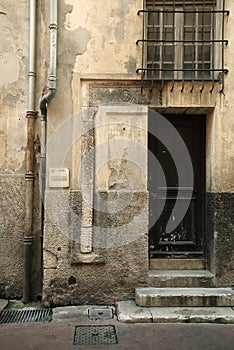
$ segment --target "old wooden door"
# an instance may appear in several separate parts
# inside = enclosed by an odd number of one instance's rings
[[[204,235],[204,192],[205,170],[205,116],[172,115],[164,116],[174,127],[182,138],[191,158],[193,170],[194,183],[190,192],[190,197],[188,197],[188,188],[180,184],[180,195],[178,198],[178,170],[172,155],[168,150],[164,142],[156,137],[153,129],[157,128],[158,134],[163,126],[156,121],[149,118],[149,127],[148,142],[149,154],[151,153],[148,164],[149,213],[149,235],[150,257],[196,257],[203,256],[205,240]],[[166,232],[166,226],[169,220],[177,220],[173,215],[173,209],[176,201],[182,204],[186,199],[190,203],[187,211],[180,222],[176,223],[175,229],[170,232]],[[158,162],[158,166],[152,165],[152,153]],[[162,170],[165,177],[165,183],[162,187],[161,176]]]

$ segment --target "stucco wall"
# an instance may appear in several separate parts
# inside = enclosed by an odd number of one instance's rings
[[[26,125],[25,118],[27,102],[27,78],[29,14],[28,1],[24,0],[17,1],[17,7],[14,1],[2,0],[0,6],[0,30],[1,34],[0,47],[0,152],[0,252],[0,295],[8,297],[22,297],[23,273],[23,252],[22,237],[24,232],[25,220],[25,195],[24,184],[25,162],[26,134]]]
[[[136,68],[141,65],[141,47],[135,44],[142,34],[142,19],[136,12],[142,8],[143,0],[104,0],[100,1],[86,0],[59,0],[58,5],[58,88],[55,98],[48,106],[48,142],[61,125],[69,119],[72,132],[68,143],[74,141],[78,130],[89,129],[93,126],[94,115],[100,104],[125,102],[149,106],[162,113],[203,114],[207,115],[206,160],[207,223],[207,234],[209,266],[217,275],[218,284],[234,284],[233,260],[231,251],[233,251],[231,202],[233,195],[234,172],[233,167],[233,115],[234,110],[233,87],[234,73],[232,69],[234,53],[233,33],[234,29],[234,1],[226,0],[226,6],[230,11],[229,18],[225,20],[226,34],[229,42],[225,50],[225,67],[230,70],[226,77],[224,94],[219,94],[220,86],[218,82],[211,94],[209,82],[201,92],[201,83],[196,83],[192,93],[190,83],[186,83],[182,92],[180,83],[175,83],[173,91],[170,84],[165,84],[162,92],[160,84],[154,88],[152,93],[149,89],[141,93],[140,76],[136,74]],[[0,271],[1,295],[21,297],[23,256],[22,238],[24,230],[24,204],[25,196],[24,187],[26,131],[28,48],[29,14],[29,1],[19,0],[16,7],[12,0],[2,0],[0,6],[0,27],[2,35],[0,45],[0,178],[1,184],[0,219]],[[44,298],[47,303],[101,301],[101,294],[96,290],[88,292],[86,300],[81,298],[81,294],[88,291],[96,274],[100,272],[106,274],[106,279],[102,278],[97,285],[102,286],[103,300],[110,301],[112,290],[116,289],[115,297],[122,291],[122,296],[132,295],[134,285],[146,281],[147,257],[147,238],[142,236],[141,241],[130,244],[122,249],[112,250],[107,254],[109,265],[71,265],[70,248],[77,261],[76,254],[80,247],[71,248],[71,239],[62,237],[47,215],[45,230],[44,251]],[[49,59],[49,1],[39,0],[37,12],[38,18],[37,43],[37,81],[36,102],[40,97],[43,90],[48,83]],[[83,213],[78,192],[82,190],[78,172],[84,152],[89,151],[93,141],[94,134],[91,130],[89,135],[73,143],[65,156],[63,166],[70,169],[70,186],[65,192],[65,198],[76,197],[76,204],[70,204],[73,210]],[[40,197],[38,178],[39,152],[36,152],[36,170],[34,224],[35,243],[34,248],[33,287],[36,293],[40,288],[40,272],[36,268],[40,262]],[[109,190],[105,178],[108,169],[103,168],[96,183],[108,198]],[[222,253],[226,244],[232,248],[222,264]],[[63,297],[60,284],[70,288],[69,296]],[[130,177],[142,183],[142,178],[134,178],[136,169],[129,167]],[[128,261],[129,270],[125,273],[121,264],[122,259]],[[40,133],[40,122],[39,117],[36,122],[35,139]],[[145,198],[144,185],[134,188]],[[104,285],[113,272],[114,276],[106,291]],[[60,204],[54,192],[55,210]],[[145,263],[138,271],[136,267],[142,259]],[[133,272],[127,286],[127,276],[132,268]],[[12,254],[16,255],[17,263],[9,258]],[[78,282],[69,284],[74,279],[68,280],[72,275]],[[66,217],[65,224],[71,225],[70,219]],[[228,268],[228,278],[222,277]],[[121,274],[125,276],[124,284],[121,281]],[[77,287],[80,291],[77,295],[75,291]],[[119,282],[123,288],[117,287]]]
[[[136,45],[136,41],[142,36],[141,19],[137,12],[142,6],[142,1],[104,1],[100,2],[67,0],[59,3],[60,8],[59,21],[60,25],[59,38],[58,83],[58,92],[55,99],[49,107],[48,136],[53,138],[54,130],[59,130],[66,125],[68,119],[72,130],[90,130],[77,141],[77,131],[70,138],[70,143],[75,134],[75,141],[66,156],[64,164],[71,172],[70,190],[81,191],[89,182],[108,193],[110,171],[107,164],[100,170],[95,179],[86,175],[78,174],[84,158],[100,138],[98,132],[93,133],[95,114],[100,104],[110,104],[123,102],[144,104],[163,113],[190,114],[202,114],[207,116],[206,161],[206,191],[212,194],[229,192],[233,190],[233,180],[232,157],[233,151],[231,131],[233,123],[231,117],[232,103],[231,92],[232,71],[225,78],[225,95],[220,93],[221,85],[217,83],[211,94],[211,83],[206,83],[202,90],[202,83],[196,82],[191,92],[192,83],[185,83],[181,92],[182,83],[175,83],[173,90],[170,83],[165,83],[162,92],[159,84],[148,97],[145,90],[141,99],[140,76],[135,73],[141,62],[141,47]],[[102,260],[99,256],[87,257],[87,261],[96,260],[97,265],[79,265],[86,260],[79,252],[79,244],[75,244],[71,250],[74,258],[78,265],[69,265],[69,242],[66,238],[64,244],[65,254],[54,252],[53,267],[45,269],[44,292],[44,302],[56,303],[56,289],[61,294],[68,286],[68,279],[71,274],[79,284],[75,290],[69,292],[65,299],[75,302],[83,300],[80,293],[88,281],[97,280],[94,276],[89,280],[91,271],[111,269],[115,264],[113,256],[107,252],[108,262],[101,267],[98,263]],[[215,227],[219,227],[219,222],[225,211],[224,204],[230,206],[226,199],[220,207],[212,206],[208,200],[207,205],[211,207],[207,212],[207,237],[209,266],[217,275],[217,284],[226,284],[220,277],[227,265],[221,264],[220,253],[227,237],[221,230],[215,235],[215,228],[210,231],[210,223],[214,223],[216,208],[219,213],[216,218]],[[45,267],[52,248],[51,237],[57,236],[47,218],[44,247],[45,251],[44,258]],[[129,245],[126,255],[117,249],[114,254],[119,255],[126,261],[142,259],[142,255],[135,256],[134,246]],[[130,286],[127,295],[131,295],[134,283],[143,282],[135,269],[131,278],[119,294],[124,297],[124,290]],[[225,50],[225,67],[230,68],[233,47],[231,37],[228,46]],[[94,300],[90,296],[94,295],[97,302],[101,302],[100,296],[96,294],[95,287],[91,285],[85,300]],[[83,210],[82,200],[78,195],[80,203],[79,215],[90,219],[90,211]],[[231,23],[234,4],[229,1],[226,6],[231,11],[226,23]],[[83,229],[88,238],[91,233],[91,227],[79,228],[76,235],[80,235]],[[113,278],[108,285],[110,295],[115,283]],[[117,131],[110,131],[109,139],[115,138]],[[110,300],[110,296],[103,291],[103,300]],[[233,279],[233,272],[229,272],[229,284]],[[230,235],[230,220],[227,219],[227,229]],[[60,277],[64,285],[59,289]],[[87,169],[92,171],[94,169],[87,164]],[[96,194],[89,192],[89,199]],[[121,170],[116,177],[120,181]],[[232,263],[230,259],[230,271],[232,271]],[[44,14],[44,18],[48,20],[48,15]],[[98,163],[98,151],[95,159]],[[119,274],[124,273],[119,267]],[[140,272],[145,277],[145,270]],[[122,164],[117,162],[115,168]],[[89,276],[86,281],[85,272]],[[102,283],[107,284],[106,280]]]

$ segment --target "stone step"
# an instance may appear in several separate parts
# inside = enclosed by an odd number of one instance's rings
[[[209,307],[220,306],[222,307],[227,306],[234,306],[234,291],[230,288],[156,288],[150,287],[148,288],[137,288],[135,291],[135,298],[137,306],[148,307],[177,307],[181,306],[186,307],[198,307],[203,306]]]
[[[206,270],[149,270],[148,277],[148,282],[149,286],[154,287],[160,288],[173,287],[214,287],[214,275],[210,272]]]
[[[150,259],[149,268],[151,270],[203,270],[206,268],[205,265],[205,260],[202,258],[198,259],[194,259],[170,258],[152,258]]]
[[[116,307],[117,317],[120,322],[131,323],[149,323],[153,322],[158,323],[211,323],[230,324],[234,324],[234,310],[230,307],[168,307],[155,307],[145,308],[137,306],[134,301],[122,301],[116,303]]]
[[[0,299],[0,312],[7,306],[8,302],[8,301],[4,299]]]

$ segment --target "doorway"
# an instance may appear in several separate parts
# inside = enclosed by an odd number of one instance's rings
[[[205,235],[204,218],[205,207],[204,203],[205,183],[205,123],[206,119],[204,115],[165,115],[164,117],[175,129],[182,139],[189,153],[193,170],[193,185],[190,189],[182,184],[178,180],[178,170],[172,155],[167,148],[164,142],[160,141],[155,135],[155,128],[159,134],[160,130],[164,132],[162,123],[157,123],[157,114],[153,118],[149,118],[148,149],[148,179],[149,201],[149,252],[151,258],[190,258],[203,257],[205,249]],[[186,202],[189,203],[182,219],[177,222],[173,212],[176,202],[182,205]],[[166,229],[169,220],[175,220],[174,229],[169,232]],[[152,156],[156,158],[158,166],[153,165]],[[164,177],[164,185],[162,186],[161,177],[163,171]]]

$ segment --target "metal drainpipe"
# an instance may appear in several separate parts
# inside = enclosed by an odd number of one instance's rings
[[[45,196],[46,174],[46,132],[47,110],[47,106],[55,96],[57,89],[57,32],[58,28],[57,21],[57,0],[50,0],[50,50],[50,54],[49,81],[49,85],[48,92],[42,96],[40,101],[41,119],[41,152],[40,156],[41,160],[40,167],[41,193],[41,224],[42,234],[44,229],[44,206]]]
[[[26,113],[27,123],[27,140],[26,163],[26,172],[25,176],[26,184],[26,226],[23,240],[24,246],[24,274],[23,297],[24,304],[31,300],[31,259],[32,255],[33,233],[33,215],[34,183],[34,132],[35,120],[37,116],[37,112],[35,109],[35,96],[36,74],[36,14],[37,0],[30,0],[30,18],[29,41],[29,59],[28,82],[28,109]]]

